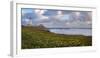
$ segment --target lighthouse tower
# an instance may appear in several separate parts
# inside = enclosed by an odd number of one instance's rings
[[[32,26],[32,18],[30,16],[29,21],[27,25],[29,26]]]

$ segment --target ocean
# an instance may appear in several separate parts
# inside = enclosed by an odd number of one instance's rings
[[[88,36],[92,36],[92,29],[49,29],[49,31],[55,33],[60,34],[73,35],[83,35]]]

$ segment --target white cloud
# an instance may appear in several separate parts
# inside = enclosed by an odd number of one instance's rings
[[[79,20],[81,13],[79,12],[72,12],[70,15],[71,20]]]
[[[80,16],[80,12],[73,12],[77,15],[75,16]]]
[[[37,9],[33,11],[35,11],[35,13],[41,12],[39,11],[41,10]]]
[[[47,20],[49,18],[46,16],[41,16],[36,19],[44,20]]]
[[[90,21],[86,22],[88,21],[85,22],[81,21],[75,21],[73,22],[66,22],[66,27],[69,28],[91,28],[91,22]]]
[[[88,24],[92,24],[92,22],[90,21],[85,22]]]
[[[57,28],[61,28],[59,27],[66,28],[91,28],[91,21],[85,21],[87,22],[76,20],[74,19],[78,19],[78,16],[79,18],[81,14],[79,13],[81,12],[73,12],[70,14],[63,14],[62,11],[58,11],[56,16],[45,16],[42,14],[46,13],[44,12],[48,10],[42,10],[38,9],[36,10],[35,11],[35,12],[37,16],[38,17],[34,20],[38,23],[36,24],[42,24],[47,27],[51,27],[52,29],[52,27]],[[71,22],[67,20],[71,20],[70,16],[71,17],[74,16],[73,21]],[[47,23],[47,21],[48,21],[48,22]]]
[[[22,21],[29,22],[29,19],[25,19]]]
[[[48,19],[48,17],[43,15],[45,12],[46,11],[48,10],[46,10],[36,9],[35,11],[37,18],[36,17],[35,21],[40,21],[38,22],[43,21]]]
[[[58,15],[62,15],[62,11],[58,11],[57,13]]]
[[[36,9],[35,12],[36,14],[41,15],[45,13],[45,11],[48,11],[46,10]]]
[[[70,14],[65,14],[61,17],[61,20],[67,21],[65,20],[70,20]]]
[[[67,22],[64,24],[69,25],[70,25],[70,22]]]
[[[60,19],[63,15],[62,11],[58,11],[56,17],[56,18]]]

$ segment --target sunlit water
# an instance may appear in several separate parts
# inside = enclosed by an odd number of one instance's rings
[[[83,35],[88,36],[92,36],[92,29],[49,29],[50,31],[51,32],[59,34],[63,34],[72,35]]]

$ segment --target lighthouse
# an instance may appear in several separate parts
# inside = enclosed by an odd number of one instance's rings
[[[29,19],[27,26],[32,26],[32,18],[30,16]]]

